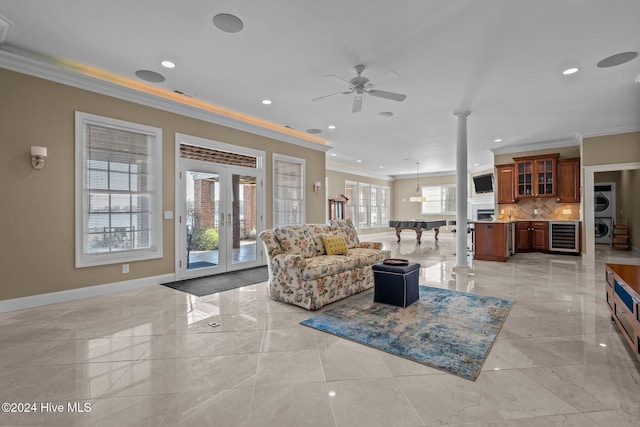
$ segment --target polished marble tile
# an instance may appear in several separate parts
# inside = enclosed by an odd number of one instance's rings
[[[469,270],[455,270],[455,243],[451,233],[441,233],[437,244],[428,232],[419,246],[410,232],[398,243],[393,232],[361,236],[361,240],[380,241],[397,256],[421,263],[420,284],[512,299],[516,301],[479,375],[474,382],[298,324],[316,313],[269,299],[266,282],[199,298],[160,285],[0,314],[0,401],[89,402],[93,406],[90,414],[22,414],[0,413],[0,425],[81,426],[185,426],[190,425],[259,426],[420,426],[424,425],[507,426],[637,426],[640,418],[640,363],[610,319],[604,298],[603,272],[605,262],[640,264],[639,254],[599,248],[595,259],[547,254],[518,254],[505,263],[471,261]]]
[[[367,379],[332,381],[327,383],[330,400],[335,419],[335,425],[339,427],[386,427],[390,426],[399,427],[412,427],[425,425],[412,405],[395,378],[371,378]]]
[[[318,350],[312,350],[261,353],[259,358],[256,382],[256,387],[265,387],[301,383],[320,382],[325,381]]]
[[[442,425],[483,421],[484,422],[511,420],[530,417],[574,413],[578,413],[576,409],[528,377],[517,370],[503,370],[499,371],[483,371],[475,382],[470,381],[450,375],[440,375],[401,377],[397,379],[402,389],[426,425]]]
[[[274,386],[260,387],[255,388],[248,422],[248,426],[255,427],[296,427],[300,426],[319,427],[334,426],[334,421],[327,386],[324,382],[310,382],[312,383],[280,384]]]

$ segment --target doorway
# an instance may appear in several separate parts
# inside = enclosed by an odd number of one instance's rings
[[[258,168],[263,163],[255,156],[219,150],[223,146],[228,149],[228,145],[181,136],[178,148],[179,152],[177,182],[177,230],[176,275],[178,279],[192,278],[255,267],[265,263],[256,237],[263,228],[263,170]]]

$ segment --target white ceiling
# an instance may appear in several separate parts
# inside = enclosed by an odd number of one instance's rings
[[[597,62],[613,54],[640,50],[640,0],[431,0],[243,0],[190,0],[186,2],[150,0],[81,0],[32,1],[0,0],[0,15],[12,23],[4,43],[6,48],[17,48],[75,61],[133,79],[137,70],[152,70],[167,77],[158,87],[189,93],[204,101],[302,131],[316,127],[332,149],[327,152],[328,161],[374,173],[395,176],[414,174],[419,161],[422,173],[455,170],[456,147],[456,111],[468,109],[468,168],[492,165],[494,148],[564,142],[577,144],[577,136],[640,130],[640,85],[634,82],[640,74],[640,56],[625,64],[609,68],[596,68]],[[314,102],[313,98],[347,89],[328,74],[349,80],[357,63],[368,66],[363,75],[373,80],[392,70],[400,75],[373,87],[408,95],[403,103],[365,95],[361,113],[351,113],[353,95],[341,95]],[[243,20],[244,30],[233,34],[220,31],[212,23],[213,15],[230,12]],[[581,68],[575,75],[563,76],[561,72],[572,65]],[[159,65],[165,58],[177,63],[171,71]],[[260,102],[266,97],[274,102],[267,107]],[[393,112],[393,117],[381,117],[378,112]]]

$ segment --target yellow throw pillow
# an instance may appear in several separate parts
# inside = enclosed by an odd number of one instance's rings
[[[346,241],[343,235],[337,236],[323,236],[322,238],[323,242],[327,255],[338,255],[347,253],[348,249],[347,246]]]

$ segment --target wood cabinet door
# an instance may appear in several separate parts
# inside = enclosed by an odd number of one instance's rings
[[[556,159],[552,158],[546,158],[544,159],[540,159],[536,161],[535,169],[536,175],[535,182],[536,180],[536,188],[535,197],[551,197],[556,195]]]
[[[531,249],[538,251],[547,251],[549,247],[548,228],[548,223],[546,222],[540,223],[532,222],[531,239]]]
[[[515,195],[515,164],[511,164],[507,165],[502,165],[496,166],[497,172],[497,179],[498,183],[497,186],[498,190],[497,199],[497,204],[510,204],[516,202]]]
[[[518,221],[516,224],[516,252],[527,252],[531,250],[531,226],[529,221]]]
[[[557,163],[557,197],[555,201],[565,203],[580,203],[580,158],[572,158],[570,159],[559,159]]]
[[[505,223],[481,223],[479,222],[474,224],[475,236],[474,259],[493,261],[506,261],[507,256],[506,249],[506,244]]]
[[[539,197],[556,197],[556,191],[557,169],[556,165],[559,154],[550,154],[546,155],[521,157],[514,157],[516,170],[515,171],[515,195],[516,199]]]
[[[535,175],[533,169],[534,165],[534,161],[518,161],[515,165],[515,190],[517,198],[523,198],[534,197],[535,188],[533,180]]]

